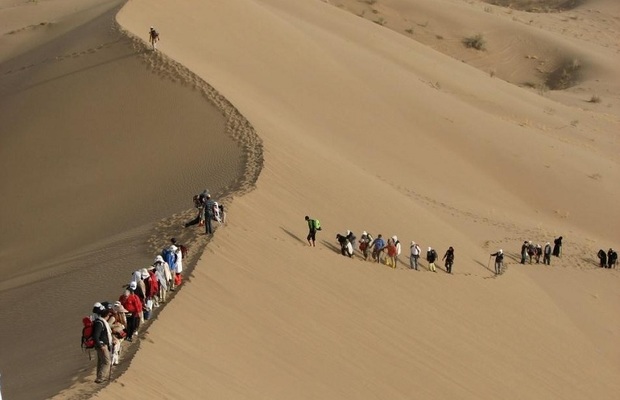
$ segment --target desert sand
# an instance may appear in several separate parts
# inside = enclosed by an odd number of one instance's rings
[[[97,386],[84,374],[56,399],[98,398],[329,399],[353,398],[568,399],[617,398],[620,367],[618,270],[597,269],[596,251],[618,246],[619,132],[618,38],[620,9],[614,0],[591,0],[563,13],[529,13],[472,1],[378,1],[264,0],[157,2],[131,0],[115,18],[132,38],[145,40],[148,26],[155,25],[162,35],[159,52],[210,85],[253,126],[235,137],[260,137],[242,143],[242,168],[223,168],[243,185],[231,187],[228,221],[207,244],[185,286],[142,335],[134,358],[126,358],[109,385]],[[340,256],[334,237],[348,229],[398,237],[405,246],[398,269]],[[455,274],[434,273],[407,269],[409,241],[436,248],[441,255],[449,245],[456,249]],[[549,266],[518,264],[519,245],[526,239],[543,244],[562,234],[564,253]],[[307,246],[304,214],[319,218],[323,226],[316,248]],[[502,247],[507,255],[505,273],[494,277],[488,254]],[[462,40],[477,33],[485,37],[486,51],[464,47]],[[160,235],[176,234],[182,215],[176,214]],[[71,301],[88,305],[84,295],[76,292]],[[264,163],[256,162],[257,149],[264,151]],[[564,82],[561,91],[547,86],[553,82]]]

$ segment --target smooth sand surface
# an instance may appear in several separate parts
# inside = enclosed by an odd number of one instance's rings
[[[425,2],[379,0],[370,4],[388,24],[366,20],[333,1],[307,0],[167,1],[131,0],[117,16],[120,25],[145,40],[147,27],[154,24],[161,33],[160,51],[207,81],[249,120],[264,143],[265,161],[255,190],[234,199],[229,209],[229,222],[206,247],[189,282],[142,335],[139,350],[123,374],[95,394],[94,398],[333,399],[349,398],[570,399],[615,399],[620,389],[618,271],[597,269],[595,255],[599,248],[618,247],[618,149],[618,77],[612,73],[620,58],[613,44],[596,42],[596,34],[578,36],[581,31],[617,32],[619,12],[614,0],[592,1],[566,15],[566,31],[557,14],[536,14],[531,24],[524,13],[514,11],[517,21],[501,10],[486,12],[487,3],[456,0]],[[442,262],[437,273],[411,271],[401,263],[396,270],[339,255],[334,235],[347,229],[400,237],[405,262],[410,240],[436,248],[441,256],[449,245],[457,250],[453,276],[444,273]],[[524,63],[552,58],[551,48],[581,60],[579,83],[561,92],[538,90],[522,84],[524,78],[536,85],[542,78]],[[403,18],[423,6],[445,27],[442,52],[389,26],[389,11]],[[564,253],[548,267],[518,264],[518,253],[523,239],[543,244],[562,234]],[[473,52],[471,65],[461,61],[462,39],[471,29],[450,29],[456,20],[487,36],[489,60]],[[307,246],[304,214],[319,218],[323,226],[315,249]],[[87,379],[60,393],[58,399],[87,398],[97,387]],[[501,248],[506,251],[506,270],[495,278],[489,254]],[[531,59],[521,52],[529,46],[501,46],[494,39],[542,43]],[[519,74],[509,80],[511,64]]]

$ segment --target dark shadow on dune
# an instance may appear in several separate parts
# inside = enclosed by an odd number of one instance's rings
[[[279,228],[286,233],[288,235],[302,244],[306,244],[307,242],[303,240],[288,230],[282,227]]]
[[[516,10],[537,13],[545,13],[567,11],[587,3],[587,0],[482,0],[489,4],[505,7]]]
[[[337,246],[332,243],[327,241],[328,240],[322,240],[321,243],[326,247],[333,251],[339,255],[341,254],[341,249]]]
[[[478,260],[474,260],[474,261],[485,269],[494,274],[495,272],[494,267],[494,260],[491,258],[490,257],[488,264],[486,265],[482,262]],[[493,268],[490,267],[491,263],[493,263]]]

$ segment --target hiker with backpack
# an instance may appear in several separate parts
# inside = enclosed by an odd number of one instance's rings
[[[543,264],[550,265],[551,254],[552,252],[551,246],[549,242],[547,242],[544,248],[543,253]]]
[[[394,269],[396,268],[397,247],[395,243],[394,238],[389,238],[385,247],[387,255],[385,262],[386,265],[389,266]]]
[[[166,303],[166,295],[169,288],[168,283],[172,278],[170,269],[168,264],[166,263],[161,255],[157,255],[155,259],[153,266],[156,275],[158,280],[159,285],[158,302],[162,303]]]
[[[192,220],[184,224],[186,228],[193,225],[199,224],[199,226],[203,226],[205,221],[205,204],[206,200],[207,190],[205,190],[201,193],[193,196],[193,200],[194,206],[197,210],[197,216]]]
[[[396,248],[396,254],[394,258],[394,268],[396,268],[396,262],[397,262],[402,250],[401,247],[400,241],[398,239],[396,235],[395,235],[391,237],[393,238],[392,239]]]
[[[126,315],[127,321],[127,339],[130,343],[133,339],[133,336],[139,327],[142,317],[143,305],[139,297],[135,293],[137,286],[136,282],[133,281],[129,283],[126,291],[120,296],[119,300],[122,305],[127,311]]]
[[[339,234],[336,235],[336,240],[337,240],[341,248],[341,253],[343,256],[347,256],[350,258],[354,257],[353,256],[353,248],[351,243],[347,238],[346,236]]]
[[[452,246],[450,246],[442,258],[442,260],[445,260],[445,265],[447,273],[451,274],[452,272],[452,268],[454,260],[454,250]]]
[[[504,257],[502,248],[501,250],[500,248],[496,253],[492,253],[491,256],[495,256],[495,274],[498,275],[500,274],[502,269],[503,263],[503,257]]]
[[[351,230],[347,230],[347,234],[346,237],[350,243],[353,250],[355,247],[356,237]]]
[[[107,308],[100,303],[95,303],[93,309],[94,316],[93,325],[93,332],[92,336],[97,354],[97,366],[95,383],[103,383],[105,380],[105,376],[110,374],[111,369],[111,356],[110,354],[112,342],[112,336],[111,329],[105,318],[106,318],[109,312]]]
[[[370,252],[370,244],[372,243],[373,239],[372,235],[368,233],[364,230],[360,238],[359,249],[362,253],[364,257],[364,260],[367,260]]]
[[[420,256],[421,253],[421,249],[419,245],[414,241],[412,241],[410,247],[410,268],[413,269],[418,270],[418,260]]]
[[[315,247],[316,237],[317,230],[318,231],[322,229],[320,225],[320,223],[318,219],[313,219],[306,215],[305,218],[306,223],[307,221],[309,232],[307,236],[307,240],[310,246]]]
[[[431,247],[428,247],[426,258],[428,262],[428,266],[429,270],[436,273],[436,269],[435,262],[437,258],[437,254],[435,250]]]
[[[373,240],[370,245],[372,251],[371,255],[373,260],[378,263],[382,262],[381,261],[381,254],[386,244],[381,234],[379,234],[376,239]]]
[[[159,34],[157,30],[152,26],[151,26],[149,30],[149,41],[152,47],[152,49],[153,51],[157,49],[156,47],[159,40]]]
[[[216,202],[212,199],[210,194],[207,194],[205,204],[205,234],[209,235],[213,235],[213,230],[212,223],[215,219],[215,210]]]

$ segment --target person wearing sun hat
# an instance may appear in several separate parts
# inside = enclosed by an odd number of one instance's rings
[[[105,375],[109,373],[111,366],[111,357],[110,353],[112,344],[112,336],[110,327],[105,318],[106,318],[109,312],[108,308],[98,302],[93,305],[93,313],[95,316],[93,323],[93,338],[95,342],[95,347],[97,354],[97,360],[96,383],[103,383],[105,380]]]
[[[140,299],[134,292],[137,287],[137,283],[133,281],[130,282],[126,291],[119,299],[120,304],[127,310],[126,316],[127,318],[127,340],[131,342],[134,334],[139,327],[142,316],[143,305]]]

